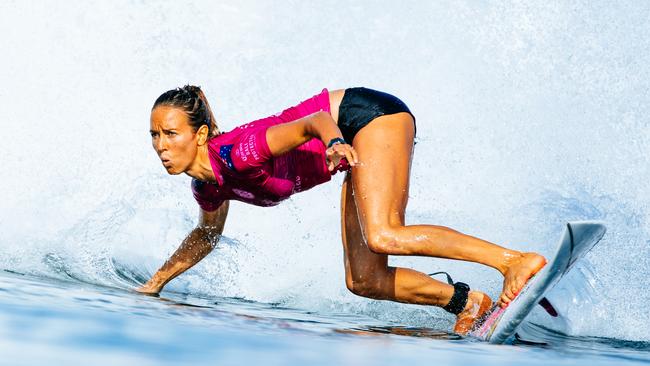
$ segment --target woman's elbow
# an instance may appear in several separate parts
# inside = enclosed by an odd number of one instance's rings
[[[321,132],[326,124],[334,122],[331,116],[328,112],[324,111],[319,111],[311,114],[309,120],[306,130],[306,135],[311,138],[321,138]]]

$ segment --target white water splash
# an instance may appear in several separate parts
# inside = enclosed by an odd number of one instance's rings
[[[407,222],[445,225],[517,249],[551,254],[565,220],[604,219],[610,231],[589,258],[595,280],[593,301],[584,312],[572,313],[570,334],[649,340],[647,310],[648,241],[649,115],[650,45],[648,41],[650,5],[640,2],[613,4],[588,2],[550,3],[541,1],[376,3],[352,5],[342,1],[272,4],[263,2],[197,3],[87,2],[66,8],[52,4],[5,1],[0,8],[0,48],[6,52],[0,69],[3,142],[0,146],[4,173],[0,187],[0,212],[0,267],[4,269],[58,277],[65,270],[82,280],[125,286],[111,269],[114,262],[150,275],[178,245],[197,217],[187,177],[166,177],[150,146],[147,133],[149,108],[160,92],[189,82],[203,85],[223,129],[277,112],[321,90],[362,85],[391,92],[405,101],[418,118],[418,134]],[[298,195],[279,207],[263,209],[233,203],[222,247],[168,288],[216,296],[235,296],[317,310],[362,312],[388,321],[438,327],[449,326],[451,318],[437,309],[361,299],[345,290],[338,216],[340,176],[331,183]],[[496,297],[501,280],[496,271],[473,264],[425,258],[393,258],[392,263],[427,271],[444,270]]]

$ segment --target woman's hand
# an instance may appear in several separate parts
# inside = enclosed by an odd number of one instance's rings
[[[354,166],[358,164],[358,159],[357,154],[353,147],[349,144],[337,143],[328,148],[325,153],[327,166],[329,171],[333,171],[339,163],[341,159],[345,158],[350,166]]]
[[[157,295],[161,290],[162,286],[157,285],[154,283],[155,279],[153,278],[146,283],[139,287],[135,289],[135,291],[143,294],[152,295]]]

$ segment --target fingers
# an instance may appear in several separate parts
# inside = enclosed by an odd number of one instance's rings
[[[356,162],[355,161],[353,157],[352,150],[353,152],[352,148],[351,148],[346,151],[345,152],[345,157],[351,166],[354,166]]]
[[[349,146],[349,157],[347,158],[351,165],[353,166],[357,164],[358,164],[358,156],[356,151],[351,145],[347,145]]]
[[[328,148],[326,151],[326,162],[328,169],[328,171],[333,171],[333,169],[337,166],[340,161],[340,159],[337,155],[335,150],[333,148]]]
[[[157,296],[160,291],[160,289],[151,287],[152,286],[147,286],[146,284],[134,289],[137,292],[143,294]]]
[[[347,144],[336,144],[326,150],[326,161],[328,165],[328,169],[331,171],[337,166],[342,158],[345,158],[350,166],[355,166],[358,162],[358,156],[355,150],[351,145]]]

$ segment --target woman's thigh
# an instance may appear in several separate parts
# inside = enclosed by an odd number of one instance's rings
[[[359,131],[352,144],[358,155],[360,164],[352,168],[352,182],[355,202],[357,206],[361,226],[367,240],[373,240],[369,237],[374,231],[389,227],[404,226],[404,215],[408,199],[409,181],[415,129],[412,116],[406,112],[378,117]]]

